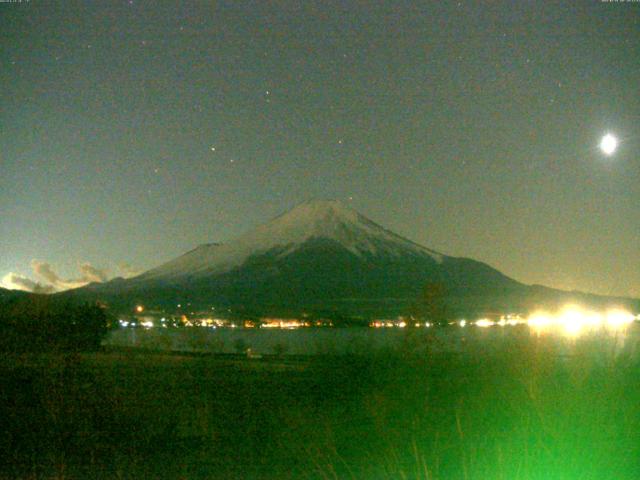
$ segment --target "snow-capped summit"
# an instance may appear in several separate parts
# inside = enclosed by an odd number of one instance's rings
[[[358,257],[369,256],[400,256],[408,254],[426,257],[438,263],[442,261],[443,255],[414,243],[387,230],[337,200],[306,201],[267,223],[257,227],[226,244],[208,244],[202,245],[189,252],[142,275],[138,279],[158,279],[169,280],[186,276],[195,277],[205,275],[220,274],[241,266],[250,258],[260,254],[275,253],[278,258],[283,258],[299,249],[308,242],[314,240],[331,241]]]

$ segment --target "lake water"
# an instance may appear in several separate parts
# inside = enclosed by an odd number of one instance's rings
[[[621,354],[636,356],[640,351],[640,323],[636,322],[614,331],[604,328],[581,332],[546,331],[541,333],[526,325],[480,327],[469,325],[463,328],[458,326],[422,328],[302,328],[289,330],[281,329],[245,329],[192,327],[188,328],[134,328],[124,328],[111,332],[103,344],[113,346],[139,347],[172,351],[182,351],[216,353],[236,353],[250,348],[255,354],[269,354],[278,353],[292,355],[345,354],[363,354],[386,351],[421,352],[489,352],[537,341],[546,342],[554,347],[554,351],[568,355],[585,350],[585,345],[594,352]]]

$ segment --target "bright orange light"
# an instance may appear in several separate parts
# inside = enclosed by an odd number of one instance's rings
[[[135,311],[138,313],[142,313],[144,311],[144,307],[142,305],[138,305],[135,307]]]

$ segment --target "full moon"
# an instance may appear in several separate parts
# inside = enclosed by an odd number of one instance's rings
[[[603,136],[599,145],[602,152],[607,155],[612,155],[616,151],[618,144],[618,139],[613,135],[609,133]]]

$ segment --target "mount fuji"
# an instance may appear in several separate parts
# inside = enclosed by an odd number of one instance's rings
[[[241,267],[261,257],[268,257],[274,265],[304,250],[309,255],[309,247],[316,246],[335,249],[336,253],[346,254],[366,262],[381,258],[400,258],[408,256],[420,258],[430,263],[442,263],[444,256],[436,252],[411,242],[385,229],[353,210],[347,208],[337,201],[316,201],[302,204],[290,211],[224,245],[216,244],[204,244],[176,259],[147,272],[137,278],[141,281],[159,279],[171,282],[185,278],[196,278],[222,274]]]
[[[138,302],[171,310],[179,304],[189,304],[193,310],[220,306],[233,311],[261,315],[265,314],[336,313],[354,316],[392,315],[405,313],[419,299],[427,285],[439,285],[453,307],[460,313],[521,307],[533,298],[547,297],[556,290],[527,286],[508,277],[488,265],[471,259],[451,257],[410,241],[386,229],[337,201],[315,201],[304,203],[226,244],[204,244],[177,258],[130,279],[117,279],[101,284],[95,283],[63,294],[100,299],[117,308],[130,308]]]

